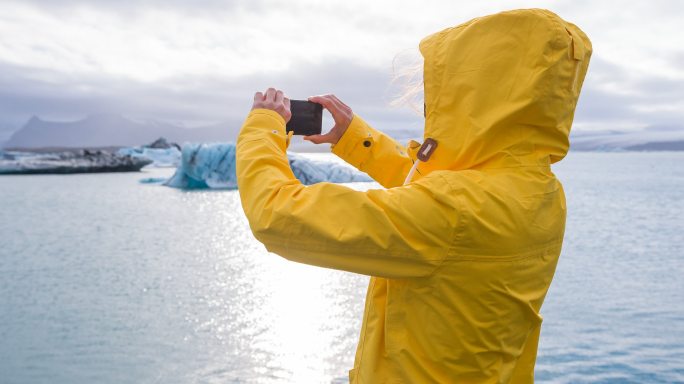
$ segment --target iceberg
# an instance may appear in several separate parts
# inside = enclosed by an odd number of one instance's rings
[[[167,186],[186,189],[236,189],[237,185],[235,167],[235,145],[231,143],[195,144],[186,144],[183,145],[181,156],[181,162],[173,176],[163,184]]]
[[[651,126],[644,129],[632,131],[608,130],[602,130],[594,131],[590,130],[580,131],[573,131],[570,136],[571,150],[582,151],[657,151],[665,150],[678,151],[684,150],[684,129],[678,126]]]
[[[139,183],[144,184],[160,184],[165,182],[169,179],[165,177],[147,177],[149,178],[144,178],[139,180]]]
[[[373,181],[369,176],[354,169],[348,166],[328,161],[318,161],[309,159],[301,155],[288,152],[288,159],[292,170],[295,176],[304,184],[308,185],[323,182],[343,183],[354,182],[368,182]]]
[[[136,158],[145,158],[151,160],[149,167],[177,167],[180,163],[181,151],[174,147],[164,149],[160,148],[134,147],[125,147],[119,149],[117,153],[124,156],[130,156]]]
[[[138,158],[111,152],[107,150],[77,149],[51,152],[36,152],[8,151],[0,153],[0,174],[62,174],[85,173],[118,172],[136,172],[153,161],[146,158]]]
[[[156,140],[150,144],[139,147],[128,147],[120,148],[117,153],[121,155],[126,155],[137,158],[145,158],[149,159],[153,162],[147,166],[152,167],[176,167],[180,165],[181,151],[178,144],[166,142],[168,141],[162,137]]]
[[[201,144],[184,144],[181,155],[181,162],[174,175],[165,182],[166,186],[185,189],[237,189],[237,183],[235,165],[235,143],[203,143]],[[315,161],[300,155],[288,152],[289,163],[294,174],[302,183],[307,185],[322,182],[344,183],[349,182],[364,182],[373,181],[370,177],[347,166],[325,161]]]

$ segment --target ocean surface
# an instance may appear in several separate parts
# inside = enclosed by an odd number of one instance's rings
[[[252,237],[239,204],[238,191],[184,191],[138,182],[143,178],[169,176],[173,170],[159,169],[141,173],[52,176],[0,176],[0,383],[345,383],[353,358],[361,322],[367,277],[291,263],[269,253]],[[684,375],[684,153],[573,153],[553,168],[565,187],[569,211],[564,247],[556,275],[542,311],[545,317],[535,375],[538,383],[683,383]],[[378,186],[369,182],[351,185],[361,189]]]

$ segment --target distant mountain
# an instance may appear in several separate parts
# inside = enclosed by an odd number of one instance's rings
[[[9,130],[0,130],[0,147],[1,147],[3,143],[11,137],[13,133],[13,131]]]
[[[617,131],[613,130],[597,131],[573,131],[570,138],[571,150],[580,151],[684,151],[684,128],[676,126],[652,126],[645,129],[636,131]]]
[[[93,147],[136,146],[149,143],[160,137],[164,137],[171,142],[222,142],[235,141],[239,132],[242,122],[226,122],[194,128],[186,128],[167,123],[153,122],[138,122],[117,114],[96,114],[77,121],[63,122],[47,121],[34,116],[20,129],[12,134],[2,146],[6,148],[70,147]],[[315,145],[296,137],[289,149],[296,151],[329,151],[329,145]],[[388,133],[404,145],[411,138],[421,139],[422,133],[410,130],[395,130]]]
[[[199,142],[217,141],[221,142],[234,141],[240,128],[240,123],[224,123],[195,128],[186,128],[167,123],[151,122],[138,122],[116,114],[98,114],[89,116],[81,120],[70,122],[56,122],[43,120],[34,115],[20,130],[15,132],[3,146],[9,148],[62,147],[134,146],[148,143],[160,137],[166,137],[169,141],[182,143],[186,141]]]
[[[167,123],[136,121],[117,114],[96,114],[77,121],[67,122],[58,122],[43,120],[34,115],[20,130],[13,133],[2,147],[9,148],[137,146],[149,143],[160,137],[164,137],[171,142],[226,142],[236,140],[242,121],[226,122],[194,128],[187,128]],[[581,130],[573,131],[570,138],[571,150],[576,151],[684,151],[684,127],[676,126],[653,126],[637,131],[606,130],[600,131]],[[414,130],[392,130],[386,132],[404,146],[411,138],[422,141],[422,133]],[[289,149],[296,151],[328,151],[329,145],[315,145],[296,137]]]

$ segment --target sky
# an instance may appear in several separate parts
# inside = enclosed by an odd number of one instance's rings
[[[0,0],[0,132],[6,136],[23,125],[33,114],[47,120],[75,120],[94,113],[116,113],[138,120],[158,120],[189,126],[229,121],[239,125],[250,109],[254,92],[273,86],[282,89],[291,99],[304,99],[309,95],[333,93],[379,129],[422,129],[422,117],[409,108],[390,105],[407,84],[391,80],[401,70],[421,62],[417,46],[422,37],[475,17],[517,8],[547,8],[581,27],[592,41],[594,52],[577,111],[573,130],[639,129],[654,126],[684,129],[684,36],[680,29],[684,1],[485,1],[358,1],[254,0],[246,1],[116,0]]]

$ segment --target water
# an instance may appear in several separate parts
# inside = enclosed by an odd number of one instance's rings
[[[168,175],[171,170],[157,170],[139,174],[114,174],[54,176],[1,176],[0,182],[0,382],[13,383],[344,383],[351,364],[359,332],[367,277],[291,263],[266,252],[251,236],[236,191],[203,191],[185,192],[152,184],[139,184],[138,179]],[[538,383],[684,383],[684,242],[684,153],[574,153],[553,169],[565,184],[569,212],[566,239],[557,274],[542,311],[545,318],[536,373]]]
[[[556,275],[543,309],[545,319],[536,372],[538,381],[564,383],[643,383],[684,382],[684,280],[681,275],[684,271],[684,153],[577,153],[557,165],[554,171],[564,183],[568,204],[568,220],[563,250]]]

